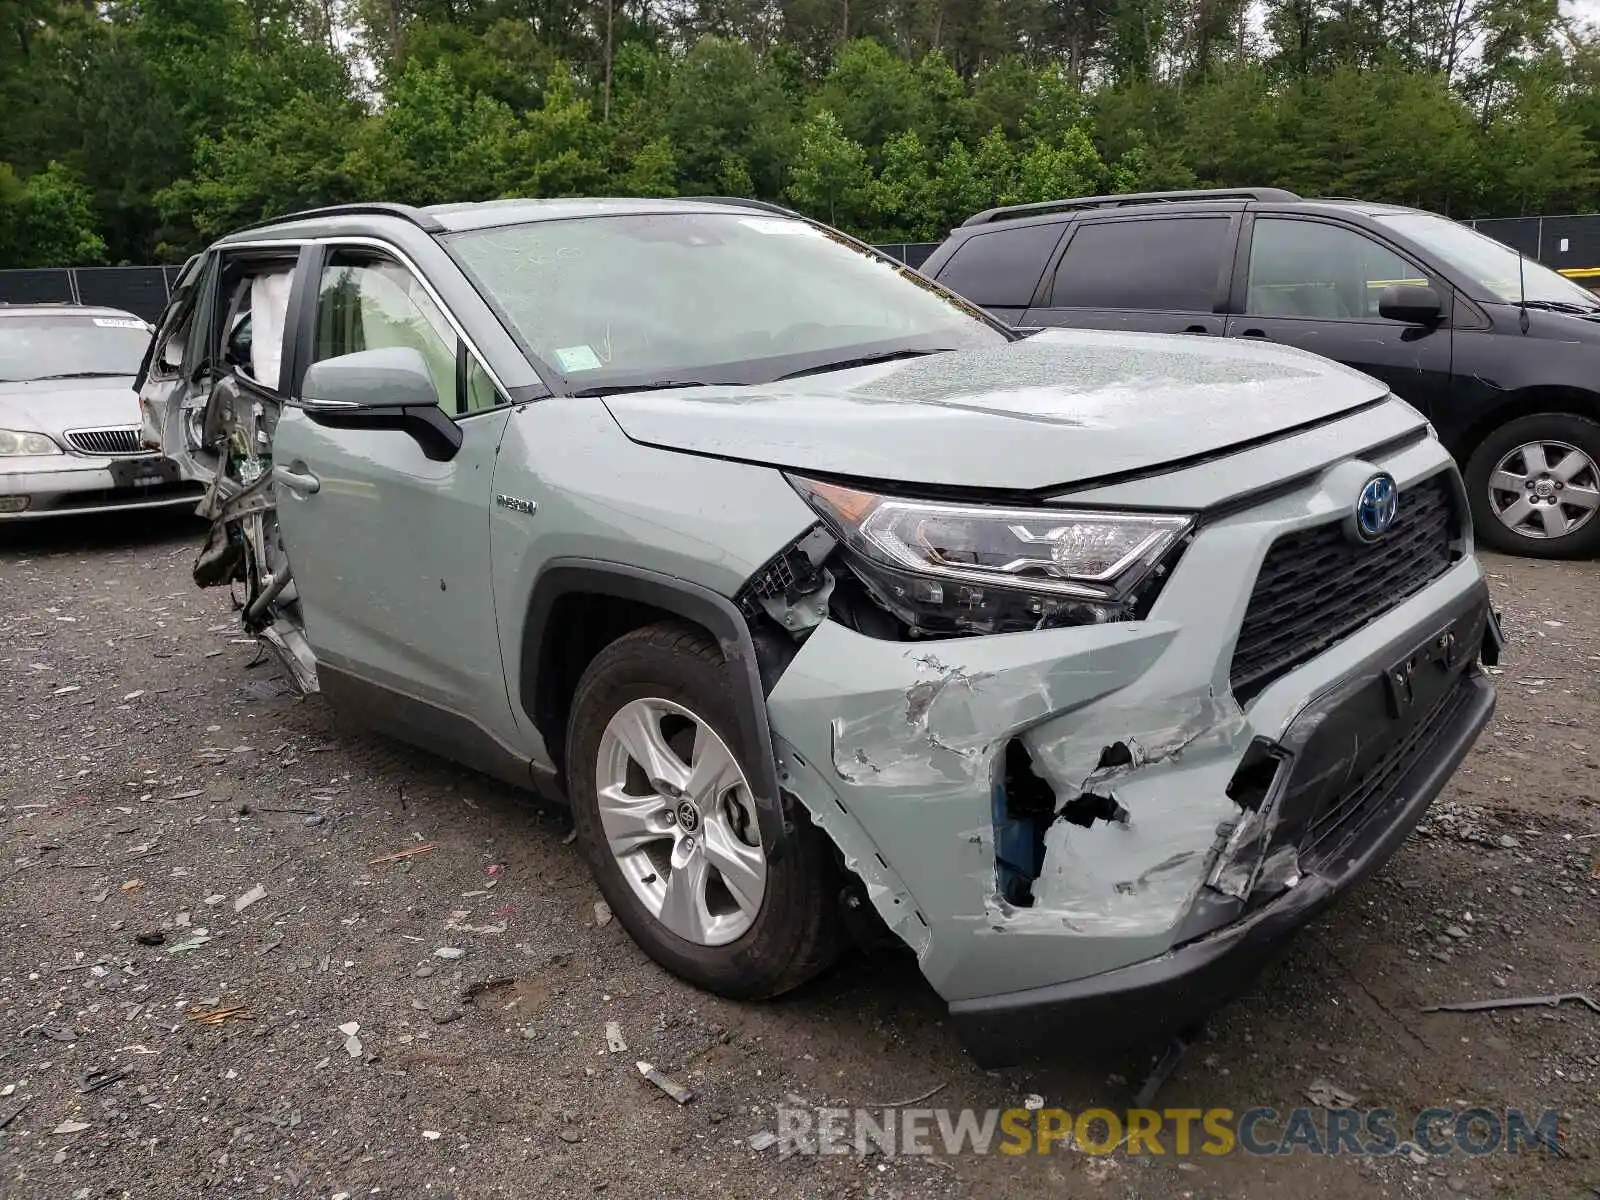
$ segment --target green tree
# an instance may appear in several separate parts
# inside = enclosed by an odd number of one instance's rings
[[[96,230],[89,189],[61,164],[52,162],[43,170],[21,181],[9,165],[0,162],[0,262],[20,267],[78,266],[105,262],[106,245]]]
[[[832,224],[852,224],[870,210],[872,176],[865,151],[860,144],[845,135],[837,118],[828,109],[821,109],[802,128],[799,150],[794,162],[788,196],[799,208]]]
[[[751,186],[759,195],[773,199],[782,193],[793,142],[794,107],[777,78],[746,44],[709,37],[696,42],[673,73],[666,104],[665,131],[679,150],[681,170],[691,190],[707,191],[726,181],[725,163],[732,157],[742,162]]]

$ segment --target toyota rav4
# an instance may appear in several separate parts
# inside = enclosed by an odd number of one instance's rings
[[[729,997],[764,998],[797,986],[873,931],[910,946],[975,1056],[992,1064],[1076,1042],[1152,1041],[1187,1028],[1235,991],[1299,927],[1396,850],[1490,718],[1494,694],[1482,670],[1501,646],[1456,469],[1424,418],[1371,377],[1290,347],[1094,330],[1023,334],[846,236],[769,205],[713,199],[515,201],[418,209],[376,204],[301,213],[230,235],[188,265],[140,378],[146,433],[208,485],[198,583],[244,585],[244,625],[275,647],[300,686],[394,734],[570,803],[579,843],[611,908],[644,951],[676,974]]]

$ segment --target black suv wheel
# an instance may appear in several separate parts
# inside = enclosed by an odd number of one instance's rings
[[[1464,473],[1478,539],[1485,546],[1508,553],[1545,558],[1587,557],[1600,552],[1600,423],[1569,413],[1544,413],[1522,417],[1496,429],[1473,451]]]

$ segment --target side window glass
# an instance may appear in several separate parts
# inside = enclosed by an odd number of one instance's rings
[[[1247,309],[1250,315],[1338,320],[1383,320],[1377,311],[1383,289],[1393,284],[1437,285],[1426,274],[1382,245],[1353,230],[1319,222],[1262,218],[1255,220],[1250,256]]]
[[[939,282],[980,306],[1027,308],[1031,303],[1036,286],[1065,226],[1060,222],[976,234],[962,244],[940,272]]]
[[[1052,307],[1199,312],[1213,312],[1223,284],[1225,266],[1233,254],[1232,221],[1225,215],[1095,222],[1079,225],[1057,269],[1050,302]]]
[[[337,251],[324,266],[320,278],[311,362],[367,350],[406,347],[419,351],[427,363],[445,412],[457,412],[455,377],[457,339],[445,316],[411,272],[390,260],[364,253]]]
[[[500,394],[488,374],[470,353],[467,355],[466,384],[466,394],[463,412],[468,413],[475,413],[496,407],[507,402]]]

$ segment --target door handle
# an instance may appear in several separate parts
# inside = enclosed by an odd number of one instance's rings
[[[1265,339],[1267,336],[1263,330],[1259,329],[1246,329],[1240,332],[1241,337]]]
[[[275,466],[273,472],[274,482],[302,495],[311,495],[320,491],[320,479],[309,471],[297,472],[281,466]]]

